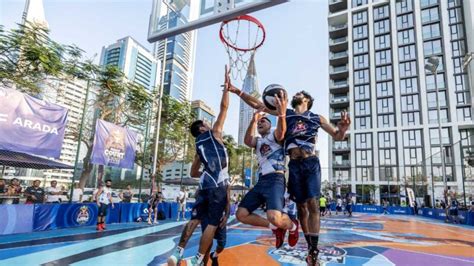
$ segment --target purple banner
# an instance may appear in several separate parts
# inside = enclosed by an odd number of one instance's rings
[[[124,168],[133,169],[134,165],[137,137],[137,133],[111,123],[101,120],[97,120],[91,162],[95,164]]]
[[[40,100],[11,89],[0,88],[0,149],[27,153],[49,157],[59,158],[61,151],[67,119],[67,109],[58,105]]]

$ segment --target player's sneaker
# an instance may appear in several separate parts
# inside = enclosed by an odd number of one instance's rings
[[[103,231],[101,224],[97,224],[96,229],[98,231]]]
[[[286,233],[286,229],[276,228],[278,229],[272,230],[274,235],[275,235],[276,239],[275,246],[277,249],[281,247],[283,245]]]
[[[307,257],[306,256],[306,261],[308,266],[317,266],[319,265],[318,261],[318,257],[319,251],[318,249],[313,249],[309,251]]]
[[[202,266],[204,265],[203,262],[199,263],[198,262],[196,257],[192,257],[194,258],[186,259],[185,262],[186,264],[184,265],[189,266]]]
[[[296,230],[292,231],[290,229],[288,239],[288,243],[291,247],[295,246],[298,242],[299,238],[299,224],[298,220],[293,220],[293,222],[296,226]]]
[[[218,257],[214,257],[214,255],[213,257],[214,253],[213,251],[210,255],[211,261],[211,266],[219,266],[218,259]]]
[[[106,227],[105,223],[102,223],[101,226],[102,230],[106,230]]]
[[[167,262],[168,266],[175,266],[179,265],[179,261],[180,262],[182,257],[181,257],[180,253],[176,250],[175,251],[168,259]]]

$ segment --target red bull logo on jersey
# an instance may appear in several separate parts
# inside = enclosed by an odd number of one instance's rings
[[[262,156],[266,156],[270,154],[272,150],[271,151],[271,147],[267,144],[262,144],[260,148],[260,153]]]
[[[293,134],[303,134],[305,133],[307,129],[307,125],[301,120],[298,120],[295,125],[293,130],[292,131]]]
[[[76,222],[81,225],[84,224],[88,223],[90,218],[90,214],[88,206],[84,205],[81,207],[80,208],[76,217]]]

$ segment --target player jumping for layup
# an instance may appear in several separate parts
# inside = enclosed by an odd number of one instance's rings
[[[320,127],[336,140],[343,140],[350,125],[350,120],[349,116],[345,111],[341,113],[341,119],[337,127],[333,127],[326,118],[310,111],[314,100],[307,92],[302,91],[295,94],[291,102],[293,109],[286,109],[286,116],[287,130],[285,136],[285,148],[287,153],[290,157],[289,168],[289,177],[288,190],[293,200],[297,203],[298,209],[298,215],[308,246],[308,252],[307,263],[310,265],[316,265],[319,251],[317,247],[318,246],[320,226],[319,199],[321,192],[321,172],[319,159],[315,153],[315,149],[318,130]],[[243,92],[233,86],[228,86],[230,91],[237,94],[248,104],[256,109],[262,109],[266,112],[275,115],[279,114],[274,110],[270,110],[260,101],[254,97]]]
[[[277,108],[279,115],[276,130],[271,130],[271,122],[267,117],[263,116],[257,111],[254,115],[247,129],[244,141],[247,146],[255,148],[259,166],[258,172],[259,178],[256,186],[247,193],[239,206],[237,213],[237,219],[243,223],[258,226],[270,228],[274,233],[276,237],[275,248],[280,248],[283,244],[285,236],[287,230],[290,230],[289,241],[289,246],[295,246],[298,241],[298,221],[292,222],[287,214],[282,213],[285,203],[285,154],[282,145],[286,129],[285,115],[287,104],[287,96],[282,93],[280,98],[277,98]],[[266,204],[267,212],[267,219],[253,213],[256,209],[264,203]],[[254,134],[256,128],[261,137],[255,137]]]

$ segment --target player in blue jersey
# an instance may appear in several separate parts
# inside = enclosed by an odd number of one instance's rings
[[[295,246],[298,241],[298,222],[290,219],[288,215],[282,212],[285,205],[285,200],[284,196],[285,190],[285,154],[282,144],[286,129],[286,122],[284,118],[280,116],[275,130],[271,129],[271,122],[268,117],[264,116],[258,111],[256,111],[247,129],[244,141],[247,146],[255,149],[259,165],[258,172],[259,178],[257,183],[245,196],[240,204],[236,215],[238,220],[245,224],[270,228],[276,236],[275,247],[279,248],[283,245],[287,229],[290,230],[288,242],[290,246]],[[279,112],[284,115],[287,105],[287,100],[286,95],[282,95],[282,98],[277,98]],[[266,204],[266,219],[257,214],[253,213],[261,204]],[[260,136],[254,136],[256,129]]]
[[[185,227],[183,231],[185,235],[193,232],[197,223],[206,220],[207,226],[201,237],[198,253],[189,261],[187,261],[187,265],[202,265],[206,252],[210,249],[217,227],[225,227],[230,209],[230,203],[228,191],[229,180],[228,167],[228,154],[222,138],[223,134],[223,128],[226,117],[229,104],[229,93],[227,88],[230,84],[226,65],[225,72],[225,79],[223,93],[220,106],[220,112],[213,126],[213,128],[201,120],[194,121],[190,127],[191,133],[195,139],[196,153],[191,168],[191,177],[200,177],[200,189],[194,205],[191,220]],[[182,255],[182,250],[177,250],[175,253],[168,261],[169,264],[177,263]],[[203,167],[202,173],[200,170],[201,164]]]
[[[321,128],[329,134],[335,140],[344,140],[346,131],[349,129],[350,123],[349,115],[344,110],[341,114],[341,119],[335,127],[324,117],[310,111],[314,101],[310,94],[304,91],[300,91],[293,96],[291,103],[292,109],[287,109],[285,116],[286,117],[287,129],[284,142],[285,151],[290,156],[289,171],[288,190],[293,200],[297,203],[298,209],[298,217],[308,245],[308,249],[307,263],[310,265],[316,265],[318,261],[317,257],[319,253],[318,246],[320,226],[319,199],[321,192],[321,171],[319,159],[316,155],[315,148],[319,128]],[[247,104],[258,110],[263,110],[268,113],[275,115],[279,115],[277,111],[266,108],[264,104],[258,99],[241,91],[237,88],[231,85],[228,87],[229,91],[239,95]]]

